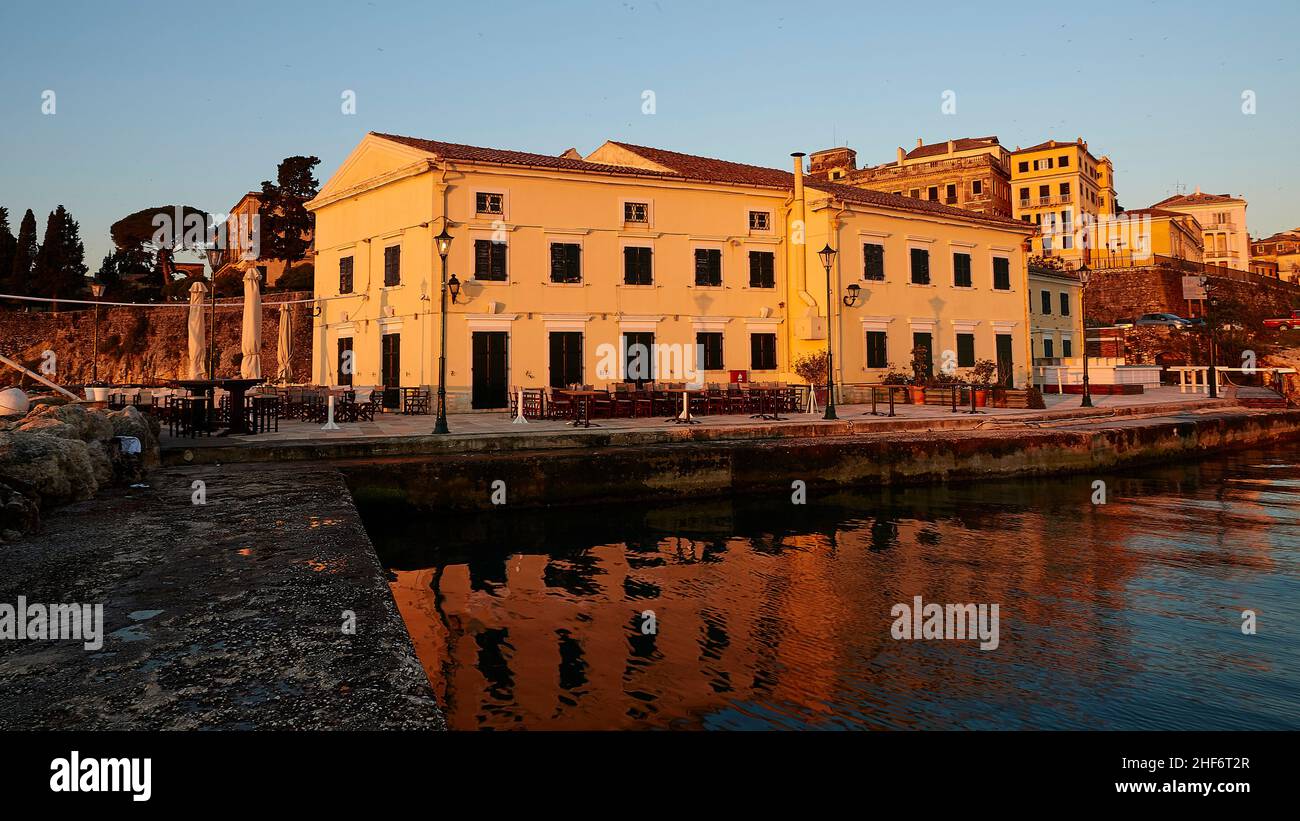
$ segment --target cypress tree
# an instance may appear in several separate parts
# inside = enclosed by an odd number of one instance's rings
[[[31,275],[38,249],[36,237],[36,219],[31,209],[27,209],[21,222],[11,266],[8,272],[9,276],[6,291],[16,295],[31,296]]]
[[[43,243],[37,255],[33,269],[32,280],[37,295],[49,297],[53,300],[50,308],[57,310],[59,299],[75,299],[84,297],[87,285],[84,246],[79,236],[79,225],[61,204],[48,218]]]
[[[13,265],[13,260],[17,247],[17,241],[12,233],[8,218],[8,209],[0,206],[0,293],[8,291],[11,270]]]

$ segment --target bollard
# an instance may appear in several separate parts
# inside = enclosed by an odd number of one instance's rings
[[[950,388],[951,392],[950,398],[951,400],[951,413],[957,413],[957,400],[958,388],[954,386]]]
[[[335,397],[331,394],[328,399],[327,420],[324,426],[320,430],[340,430],[339,426],[335,422]]]
[[[524,390],[521,385],[518,392],[517,414],[512,424],[528,424],[524,414]]]
[[[894,390],[892,386],[888,389],[889,407],[888,417],[895,417],[895,409]]]

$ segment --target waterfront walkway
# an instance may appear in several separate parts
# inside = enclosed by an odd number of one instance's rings
[[[1145,417],[1190,412],[1198,409],[1235,407],[1228,399],[1211,400],[1201,394],[1180,393],[1177,388],[1159,388],[1140,395],[1095,396],[1093,409],[1081,408],[1079,395],[1046,395],[1046,409],[981,408],[973,415],[968,407],[896,405],[894,417],[871,415],[870,405],[837,405],[838,421],[823,421],[822,412],[785,414],[781,421],[754,419],[749,414],[698,416],[699,425],[677,425],[662,417],[594,419],[590,428],[574,427],[569,421],[533,420],[517,425],[505,411],[450,414],[448,436],[433,436],[433,415],[379,414],[373,422],[339,424],[339,430],[325,431],[320,424],[281,419],[279,431],[253,435],[186,438],[163,436],[164,463],[176,465],[224,462],[302,460],[388,455],[608,445],[867,434],[935,430],[974,430],[1044,424],[1070,419],[1103,420],[1121,416]],[[877,406],[882,415],[889,407]]]

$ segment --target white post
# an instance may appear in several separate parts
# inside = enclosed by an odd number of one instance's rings
[[[810,383],[808,394],[807,413],[814,416],[817,412],[817,408],[815,398],[815,394],[816,386],[811,384]]]
[[[682,409],[677,418],[684,420],[689,418],[688,399],[688,395],[684,390],[682,393]]]
[[[1185,370],[1179,370],[1180,382],[1179,386],[1180,390],[1180,394],[1186,394],[1186,382],[1187,382]]]
[[[1064,397],[1064,381],[1063,377],[1064,365],[1056,367],[1056,372],[1058,383],[1058,394]]]
[[[527,421],[524,415],[524,390],[523,386],[519,386],[518,393],[517,414],[512,424],[527,424]]]
[[[340,430],[339,426],[334,422],[335,414],[335,397],[331,394],[328,398],[327,423],[320,430]]]

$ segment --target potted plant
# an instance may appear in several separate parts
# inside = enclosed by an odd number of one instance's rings
[[[923,345],[918,345],[911,350],[911,363],[912,374],[908,384],[909,401],[913,404],[922,406],[925,402],[925,387],[930,377],[931,361],[929,348]]]
[[[828,362],[826,350],[801,355],[794,360],[793,369],[796,374],[811,386],[815,393],[819,404],[824,405],[826,400],[826,383]]]
[[[987,406],[992,381],[997,371],[997,366],[994,361],[986,359],[976,361],[970,372],[971,376],[970,381],[974,395],[974,403],[976,407],[983,407]]]

